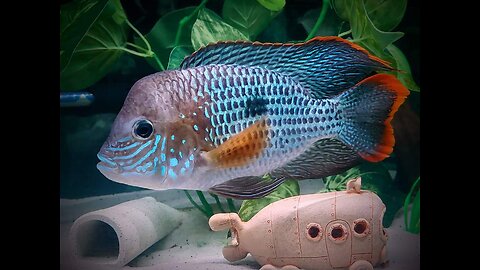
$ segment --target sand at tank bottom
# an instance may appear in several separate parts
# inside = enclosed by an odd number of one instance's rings
[[[60,264],[62,270],[94,270],[113,269],[115,268],[74,264],[68,243],[68,232],[74,220],[84,213],[112,206],[124,201],[150,196],[154,197],[158,200],[182,211],[184,216],[183,223],[169,235],[158,242],[145,251],[127,265],[120,269],[157,270],[183,269],[202,270],[228,270],[259,269],[260,267],[249,254],[245,259],[232,263],[223,258],[222,249],[227,242],[227,231],[219,232],[212,232],[208,225],[208,219],[196,209],[192,207],[181,191],[141,191],[135,192],[89,198],[78,200],[61,200],[60,247]],[[411,270],[420,269],[420,235],[407,233],[404,229],[403,213],[399,212],[391,226],[386,229],[389,236],[387,247],[388,251],[389,263],[384,267],[378,267],[378,269],[393,270]],[[208,198],[209,202],[214,203],[213,199]]]

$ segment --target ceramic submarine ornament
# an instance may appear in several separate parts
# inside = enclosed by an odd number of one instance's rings
[[[296,196],[280,200],[265,207],[247,222],[243,222],[236,213],[223,213],[212,216],[209,221],[210,228],[215,231],[230,229],[232,237],[229,245],[223,248],[223,256],[231,262],[243,259],[249,252],[262,267],[261,270],[274,269],[315,269],[322,270],[344,268],[351,270],[368,269],[387,262],[387,254],[386,250],[387,234],[382,225],[382,221],[386,208],[384,204],[376,194],[366,190],[360,190],[361,178],[348,181],[346,191],[342,191]]]

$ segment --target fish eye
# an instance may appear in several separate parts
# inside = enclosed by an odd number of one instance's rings
[[[138,139],[143,140],[147,139],[152,135],[154,130],[153,125],[151,122],[145,119],[143,119],[136,122],[135,123],[133,127],[133,136]]]

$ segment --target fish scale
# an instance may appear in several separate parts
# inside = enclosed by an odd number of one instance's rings
[[[335,134],[341,120],[334,112],[335,100],[325,100],[321,101],[311,99],[300,85],[291,79],[277,73],[262,68],[242,67],[226,65],[213,65],[173,72],[192,74],[191,78],[196,78],[210,87],[196,89],[197,96],[205,97],[204,110],[201,115],[205,116],[205,122],[208,130],[211,130],[208,137],[214,146],[218,146],[259,119],[261,115],[249,116],[246,106],[248,100],[253,97],[266,101],[266,110],[270,125],[270,144],[264,152],[255,162],[244,168],[238,168],[227,173],[234,174],[244,171],[251,171],[254,167],[260,174],[274,167],[283,165],[287,160],[278,159],[274,160],[267,158],[276,155],[290,155],[289,159],[302,152],[312,138],[326,138]],[[307,106],[319,107],[318,112],[330,110],[332,112],[325,114],[305,114]],[[240,87],[236,87],[232,82],[239,78]],[[306,128],[310,124],[314,123],[316,128]],[[174,75],[181,79],[187,76]],[[232,80],[226,80],[229,75]],[[231,121],[227,121],[226,114]]]

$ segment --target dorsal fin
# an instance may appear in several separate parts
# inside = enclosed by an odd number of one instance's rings
[[[347,40],[334,36],[328,37],[317,37],[302,43],[267,43],[240,41],[232,42],[220,42],[209,45],[198,50],[188,57],[184,59],[180,67],[182,69],[215,64],[249,66],[258,66],[289,76],[296,80],[316,98],[329,98],[337,95],[354,85],[374,71],[391,70],[391,66],[385,61],[368,53],[365,49]]]

